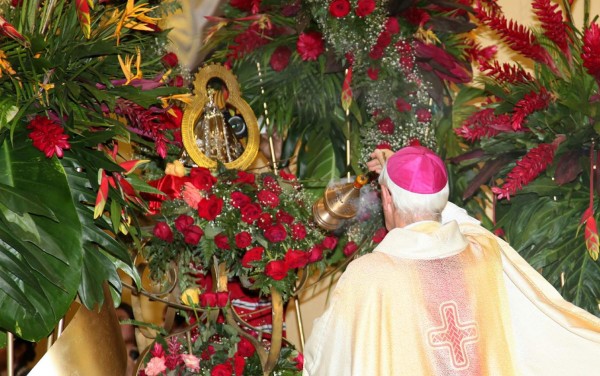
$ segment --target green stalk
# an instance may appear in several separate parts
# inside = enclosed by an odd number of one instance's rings
[[[584,29],[585,29],[589,26],[590,8],[590,0],[585,0],[584,3]]]

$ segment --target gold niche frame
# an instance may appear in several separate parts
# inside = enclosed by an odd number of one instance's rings
[[[215,78],[220,79],[226,87],[229,94],[225,104],[235,109],[242,117],[246,124],[248,133],[244,147],[244,152],[235,160],[223,163],[226,168],[244,170],[248,168],[255,159],[259,151],[260,135],[256,116],[246,101],[241,99],[239,85],[233,73],[220,64],[209,64],[200,69],[195,78],[193,99],[184,112],[181,127],[183,145],[187,153],[194,163],[201,167],[205,167],[214,170],[217,166],[217,161],[208,157],[197,147],[194,132],[195,126],[203,114],[205,106],[209,100],[207,88],[208,82]]]

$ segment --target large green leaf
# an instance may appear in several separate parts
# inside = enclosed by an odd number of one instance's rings
[[[339,178],[339,174],[336,163],[335,152],[330,138],[324,136],[323,132],[312,132],[298,156],[298,175],[302,182],[307,192],[316,198],[320,197],[330,181]]]
[[[82,231],[70,192],[65,171],[57,158],[48,159],[26,141],[13,146],[7,139],[0,148],[0,184],[14,188],[20,195],[11,194],[11,205],[0,205],[0,327],[28,340],[38,340],[46,336],[65,313],[76,295],[81,275],[82,251]],[[27,139],[23,134],[19,139]]]

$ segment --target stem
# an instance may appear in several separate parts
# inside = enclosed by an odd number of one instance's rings
[[[584,3],[584,29],[588,27],[589,26],[590,8],[590,0],[585,0]]]

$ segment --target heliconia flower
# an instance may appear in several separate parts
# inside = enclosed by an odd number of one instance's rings
[[[454,131],[458,136],[472,142],[482,138],[491,137],[503,132],[512,132],[511,117],[507,114],[495,115],[493,108],[486,108],[473,114],[464,122],[460,128],[456,128]]]
[[[43,116],[37,116],[30,121],[27,128],[33,130],[29,135],[33,142],[33,146],[43,152],[48,159],[55,155],[59,158],[62,158],[64,154],[63,149],[71,149],[68,140],[70,136],[64,133],[64,128],[57,123]]]
[[[90,9],[93,9],[94,4],[92,0],[75,0],[75,4],[80,24],[85,37],[89,40],[91,33],[91,26]]]
[[[591,258],[595,261],[597,261],[600,253],[600,241],[595,218],[591,215],[587,220],[585,224],[585,235],[584,233],[586,247]]]
[[[26,41],[25,37],[16,30],[13,25],[7,22],[4,18],[0,16],[0,33],[13,39],[20,42],[26,42]]]
[[[547,108],[552,99],[552,95],[543,87],[537,92],[533,91],[525,95],[523,99],[519,100],[514,107],[514,112],[512,118],[512,127],[515,131],[521,129],[526,117],[534,112]]]
[[[570,61],[571,59],[571,53],[569,47],[569,43],[570,39],[568,33],[568,28],[558,4],[553,4],[548,0],[533,0],[532,5],[533,10],[539,20],[544,31],[544,35],[554,42]]]
[[[346,71],[345,77],[343,83],[341,95],[341,101],[342,107],[345,111],[349,110],[352,100],[353,95],[351,86],[352,76],[353,70],[351,65]]]
[[[538,40],[529,29],[524,26],[519,24],[512,20],[510,22],[498,11],[486,12],[482,7],[475,7],[475,16],[485,25],[489,27],[499,35],[500,37],[510,48],[526,57],[543,64],[549,67],[557,76],[559,73],[551,56],[545,48],[541,46]]]
[[[552,163],[557,147],[566,137],[560,136],[551,143],[542,144],[528,151],[522,159],[516,162],[516,166],[509,172],[502,187],[493,187],[492,192],[497,195],[498,199],[506,198],[510,201],[510,196],[513,195],[540,175]]]
[[[512,84],[517,83],[534,82],[534,77],[520,66],[507,63],[500,65],[498,61],[494,60],[492,64],[486,61],[480,61],[479,69],[487,76],[492,78],[502,83],[510,83]]]
[[[589,74],[593,76],[600,85],[600,29],[598,23],[593,23],[589,28],[585,30],[583,38],[583,44],[581,56],[583,61],[583,64]]]

